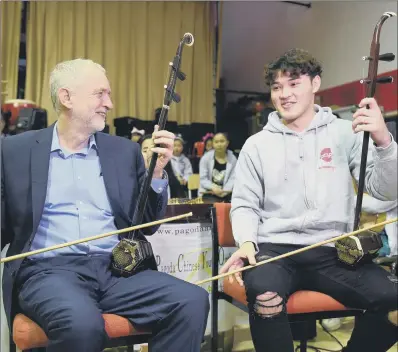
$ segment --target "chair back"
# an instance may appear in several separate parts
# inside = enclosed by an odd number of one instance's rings
[[[218,239],[219,246],[224,247],[235,247],[236,245],[234,238],[231,224],[230,217],[231,203],[213,203],[215,219],[213,220],[216,224],[216,232]]]
[[[188,181],[187,186],[188,190],[197,190],[199,189],[200,181],[200,175],[198,174],[193,174],[188,178]]]

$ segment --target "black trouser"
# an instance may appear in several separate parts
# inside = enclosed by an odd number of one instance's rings
[[[35,261],[25,260],[16,279],[19,287],[19,305],[23,312],[42,327],[49,339],[48,352],[98,352],[103,350],[107,337],[101,313],[112,313],[126,317],[138,328],[150,328],[153,334],[149,346],[151,352],[183,351],[190,352],[199,352],[206,326],[209,307],[208,292],[202,288],[176,278],[170,275],[156,271],[148,270],[140,272],[128,278],[113,277],[109,269],[110,256],[69,256]]]
[[[338,261],[335,249],[330,247],[320,247],[246,271],[243,275],[250,311],[250,324],[252,337],[257,352],[293,352],[293,341],[286,312],[285,305],[281,305],[282,312],[266,316],[260,314],[267,307],[272,306],[261,298],[260,303],[256,298],[268,292],[277,294],[286,303],[290,295],[296,291],[304,289],[321,292],[331,296],[346,306],[352,308],[363,309],[367,311],[357,319],[353,333],[345,351],[350,352],[386,352],[397,340],[397,327],[388,321],[388,312],[397,310],[397,285],[390,281],[388,272],[373,263],[367,264],[355,270],[350,269]],[[260,244],[257,256],[257,261],[264,260],[265,256],[273,257],[299,248],[301,246],[269,244]]]

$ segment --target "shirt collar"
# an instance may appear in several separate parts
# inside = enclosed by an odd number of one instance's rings
[[[57,151],[61,151],[65,152],[60,145],[57,130],[57,126],[58,122],[56,122],[55,127],[54,125],[52,140],[51,148],[51,152]],[[80,153],[87,154],[88,152],[91,148],[95,148],[96,150],[97,146],[96,141],[94,135],[91,135],[89,139],[88,146],[84,148],[77,153]],[[67,154],[71,154],[73,153],[69,153]]]

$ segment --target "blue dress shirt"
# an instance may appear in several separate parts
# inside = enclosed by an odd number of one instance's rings
[[[42,216],[30,250],[34,250],[117,230],[113,214],[107,194],[101,170],[97,147],[94,136],[91,136],[87,146],[78,152],[70,153],[60,147],[57,131],[57,125],[55,125],[52,140],[46,198]],[[31,256],[31,258],[41,258],[59,255],[78,254],[84,255],[91,254],[109,254],[119,241],[118,234],[109,237],[62,248],[54,251],[50,251]],[[152,179],[152,189],[159,194],[168,184],[167,180],[159,179]]]

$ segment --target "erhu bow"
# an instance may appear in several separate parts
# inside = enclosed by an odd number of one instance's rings
[[[132,231],[116,245],[112,252],[111,270],[115,275],[127,277],[132,275],[140,270],[154,266],[154,258],[151,244],[142,237],[138,231]],[[158,124],[159,130],[163,130],[166,124],[170,105],[173,101],[179,103],[181,99],[175,91],[177,79],[184,81],[186,77],[184,73],[180,71],[182,50],[185,45],[192,46],[194,42],[194,36],[190,33],[185,33],[178,46],[173,62],[170,62],[170,71],[168,84],[164,86],[165,92],[163,104]],[[133,215],[132,224],[136,225],[142,222],[147,202],[148,194],[158,157],[158,153],[153,153],[150,165],[146,175],[138,197],[138,201]]]
[[[253,265],[248,265],[235,270],[199,281],[194,283],[197,285],[201,285],[208,282],[218,280],[225,277],[233,275],[237,273],[241,272],[266,264],[285,258],[319,247],[323,246],[330,243],[335,242],[348,237],[354,236],[361,233],[382,225],[385,225],[397,222],[398,218],[387,220],[379,224],[375,224],[371,226],[348,233],[320,242],[304,247],[273,257],[257,262]]]
[[[5,257],[0,259],[0,263],[10,262],[14,260],[21,259],[34,255],[70,246],[100,239],[131,231],[155,226],[169,222],[192,216],[192,212],[183,214],[163,219],[126,228],[105,233],[67,242],[48,247],[43,248],[11,256]]]
[[[357,236],[353,236],[337,241],[335,245],[338,253],[338,257],[340,261],[353,267],[372,260],[377,254],[382,247],[382,242],[379,234],[373,231],[366,231]],[[366,97],[374,97],[377,84],[393,83],[393,76],[377,78],[378,64],[379,61],[385,61],[390,62],[395,59],[395,54],[389,53],[379,55],[380,47],[380,34],[381,28],[385,21],[390,18],[397,15],[393,12],[385,12],[376,24],[370,49],[370,55],[361,59],[369,61],[368,74],[367,78],[360,81],[361,84],[366,84]],[[368,151],[370,134],[369,132],[364,132],[360,167],[360,171],[358,187],[353,230],[358,230],[359,226],[361,213]]]

